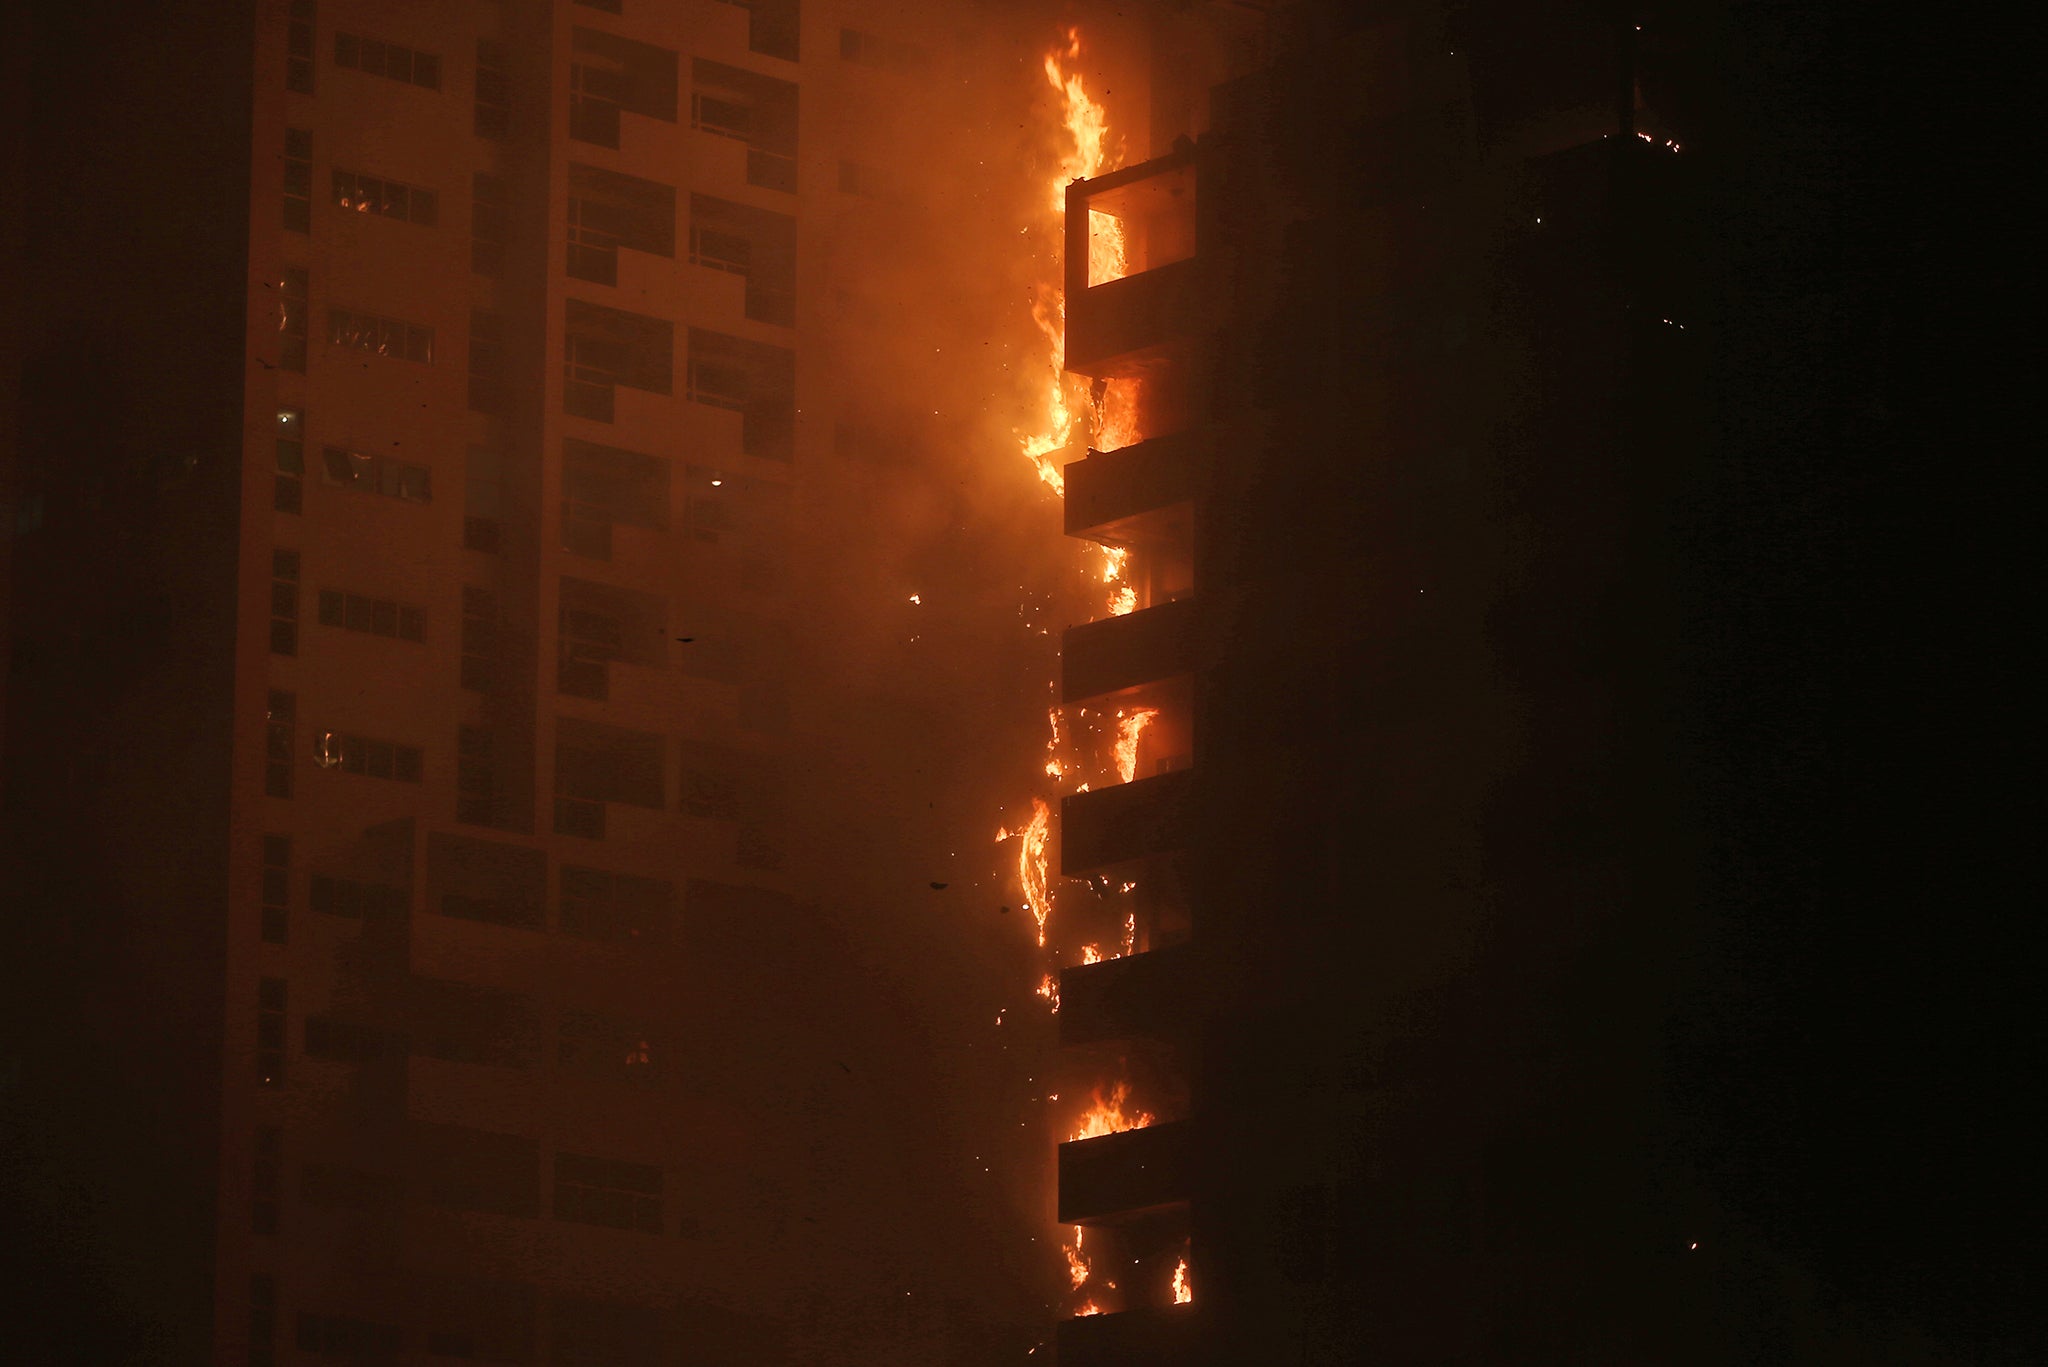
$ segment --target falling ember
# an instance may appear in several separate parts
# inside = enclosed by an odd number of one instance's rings
[[[1191,1302],[1192,1298],[1188,1277],[1188,1260],[1183,1256],[1179,1261],[1174,1271],[1172,1284],[1174,1304],[1186,1304]]]
[[[1128,1085],[1120,1082],[1114,1086],[1106,1100],[1100,1088],[1093,1092],[1093,1104],[1071,1139],[1082,1140],[1148,1127],[1155,1121],[1152,1115],[1134,1107],[1126,1113],[1124,1106],[1128,1099]]]
[[[1044,800],[1034,797],[1031,820],[1020,833],[1018,868],[1024,902],[1036,920],[1038,945],[1044,948],[1050,909],[1048,844],[1050,833],[1051,809]]]
[[[1121,782],[1128,783],[1136,778],[1139,740],[1145,728],[1158,716],[1157,709],[1136,709],[1128,712],[1121,710],[1117,713],[1118,735],[1114,749],[1116,768]]]

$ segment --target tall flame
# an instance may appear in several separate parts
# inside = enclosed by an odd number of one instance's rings
[[[1157,709],[1141,708],[1127,712],[1120,709],[1117,715],[1118,735],[1114,747],[1115,762],[1120,781],[1129,784],[1136,777],[1139,741],[1143,732],[1158,715]]]
[[[1094,1089],[1091,1108],[1083,1117],[1072,1139],[1083,1140],[1146,1127],[1155,1122],[1152,1115],[1134,1107],[1127,1112],[1124,1108],[1130,1091],[1127,1083],[1118,1082],[1106,1099],[1100,1088]]]
[[[1043,947],[1046,942],[1046,928],[1050,913],[1049,868],[1050,806],[1042,799],[1033,797],[1031,819],[1020,833],[1018,861],[1019,877],[1025,904],[1036,920],[1038,946]]]
[[[1188,1261],[1184,1255],[1179,1261],[1174,1271],[1172,1285],[1174,1304],[1186,1304],[1191,1302],[1192,1296],[1188,1278]]]

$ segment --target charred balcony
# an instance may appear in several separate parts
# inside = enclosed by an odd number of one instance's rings
[[[1115,695],[1192,672],[1196,662],[1199,620],[1197,605],[1193,599],[1182,598],[1066,629],[1062,644],[1062,699],[1070,703]]]
[[[1182,848],[1186,844],[1192,770],[1181,770],[1069,796],[1061,801],[1061,873],[1076,876],[1154,855],[1163,855]]]
[[[1195,1304],[1181,1304],[1086,1316],[1061,1321],[1057,1330],[1057,1360],[1064,1367],[1176,1367],[1199,1360],[1198,1353],[1203,1343],[1203,1319]]]
[[[1174,1039],[1186,1036],[1192,1017],[1189,951],[1183,944],[1064,969],[1060,976],[1059,1040],[1062,1047],[1124,1042],[1141,1039]]]
[[[1113,451],[1089,450],[1085,458],[1065,466],[1065,534],[1112,545],[1145,549],[1190,544],[1191,506],[1204,480],[1214,443],[1203,432],[1189,431],[1147,439]]]
[[[1150,1219],[1188,1199],[1193,1146],[1193,1125],[1182,1119],[1061,1144],[1058,1153],[1058,1221],[1063,1224],[1103,1224]]]
[[[1068,186],[1065,215],[1066,369],[1099,378],[1140,375],[1159,370],[1197,330],[1200,310],[1197,148],[1187,144],[1169,155]]]

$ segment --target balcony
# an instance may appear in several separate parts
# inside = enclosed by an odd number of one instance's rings
[[[1185,843],[1193,770],[1181,770],[1063,798],[1061,812],[1061,874],[1074,876],[1181,848]]]
[[[1059,1040],[1062,1047],[1177,1037],[1185,1033],[1191,1022],[1192,1010],[1189,954],[1185,946],[1174,946],[1064,969],[1060,976]]]
[[[1197,211],[1197,152],[1190,148],[1106,175],[1070,184],[1066,197],[1066,367],[1092,377],[1141,375],[1157,367],[1199,324],[1200,289]]]
[[[1062,643],[1062,700],[1071,703],[1102,697],[1190,673],[1195,663],[1198,616],[1197,601],[1182,599],[1066,629]]]
[[[1201,432],[1183,432],[1142,441],[1110,452],[1090,451],[1085,458],[1065,466],[1065,534],[1120,546],[1142,546],[1168,540],[1188,541],[1189,505],[1204,483],[1213,443]]]
[[[1203,1319],[1195,1304],[1183,1304],[1080,1317],[1062,1321],[1057,1328],[1057,1360],[1063,1367],[1178,1367],[1201,1360]]]
[[[1058,1221],[1063,1224],[1113,1223],[1123,1219],[1156,1213],[1189,1198],[1193,1129],[1190,1121],[1171,1121],[1133,1130],[1060,1144],[1058,1152]]]

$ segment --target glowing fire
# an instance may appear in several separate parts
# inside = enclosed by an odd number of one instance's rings
[[[1188,1262],[1184,1255],[1179,1261],[1174,1271],[1172,1284],[1174,1304],[1186,1304],[1191,1302],[1192,1296],[1188,1278]]]
[[[1120,709],[1117,715],[1118,733],[1114,748],[1116,766],[1120,781],[1126,783],[1132,782],[1136,776],[1139,740],[1143,732],[1158,715],[1156,709],[1141,708],[1126,712]]]
[[[1036,994],[1048,1002],[1052,1012],[1057,1013],[1060,1005],[1060,997],[1057,979],[1052,974],[1047,974],[1042,979],[1036,990]]]
[[[1082,964],[1087,965],[1102,962],[1104,958],[1098,946],[1091,944],[1083,947],[1082,952]]]
[[[1083,1140],[1148,1127],[1155,1121],[1152,1115],[1134,1107],[1127,1112],[1124,1108],[1128,1098],[1128,1085],[1120,1082],[1114,1086],[1106,1100],[1100,1088],[1094,1089],[1091,1108],[1083,1117],[1072,1139]]]
[[[1077,1290],[1087,1281],[1092,1269],[1089,1261],[1082,1250],[1084,1234],[1084,1227],[1076,1225],[1074,1229],[1074,1242],[1072,1247],[1063,1249],[1068,1266],[1071,1288]]]
[[[1077,1317],[1097,1315],[1104,1313],[1101,1307],[1097,1306],[1092,1299],[1087,1301],[1075,1312]]]
[[[1038,946],[1043,947],[1046,942],[1046,928],[1050,913],[1049,864],[1048,848],[1051,813],[1049,805],[1042,799],[1034,797],[1031,820],[1020,833],[1018,860],[1018,870],[1025,904],[1036,920]]]

